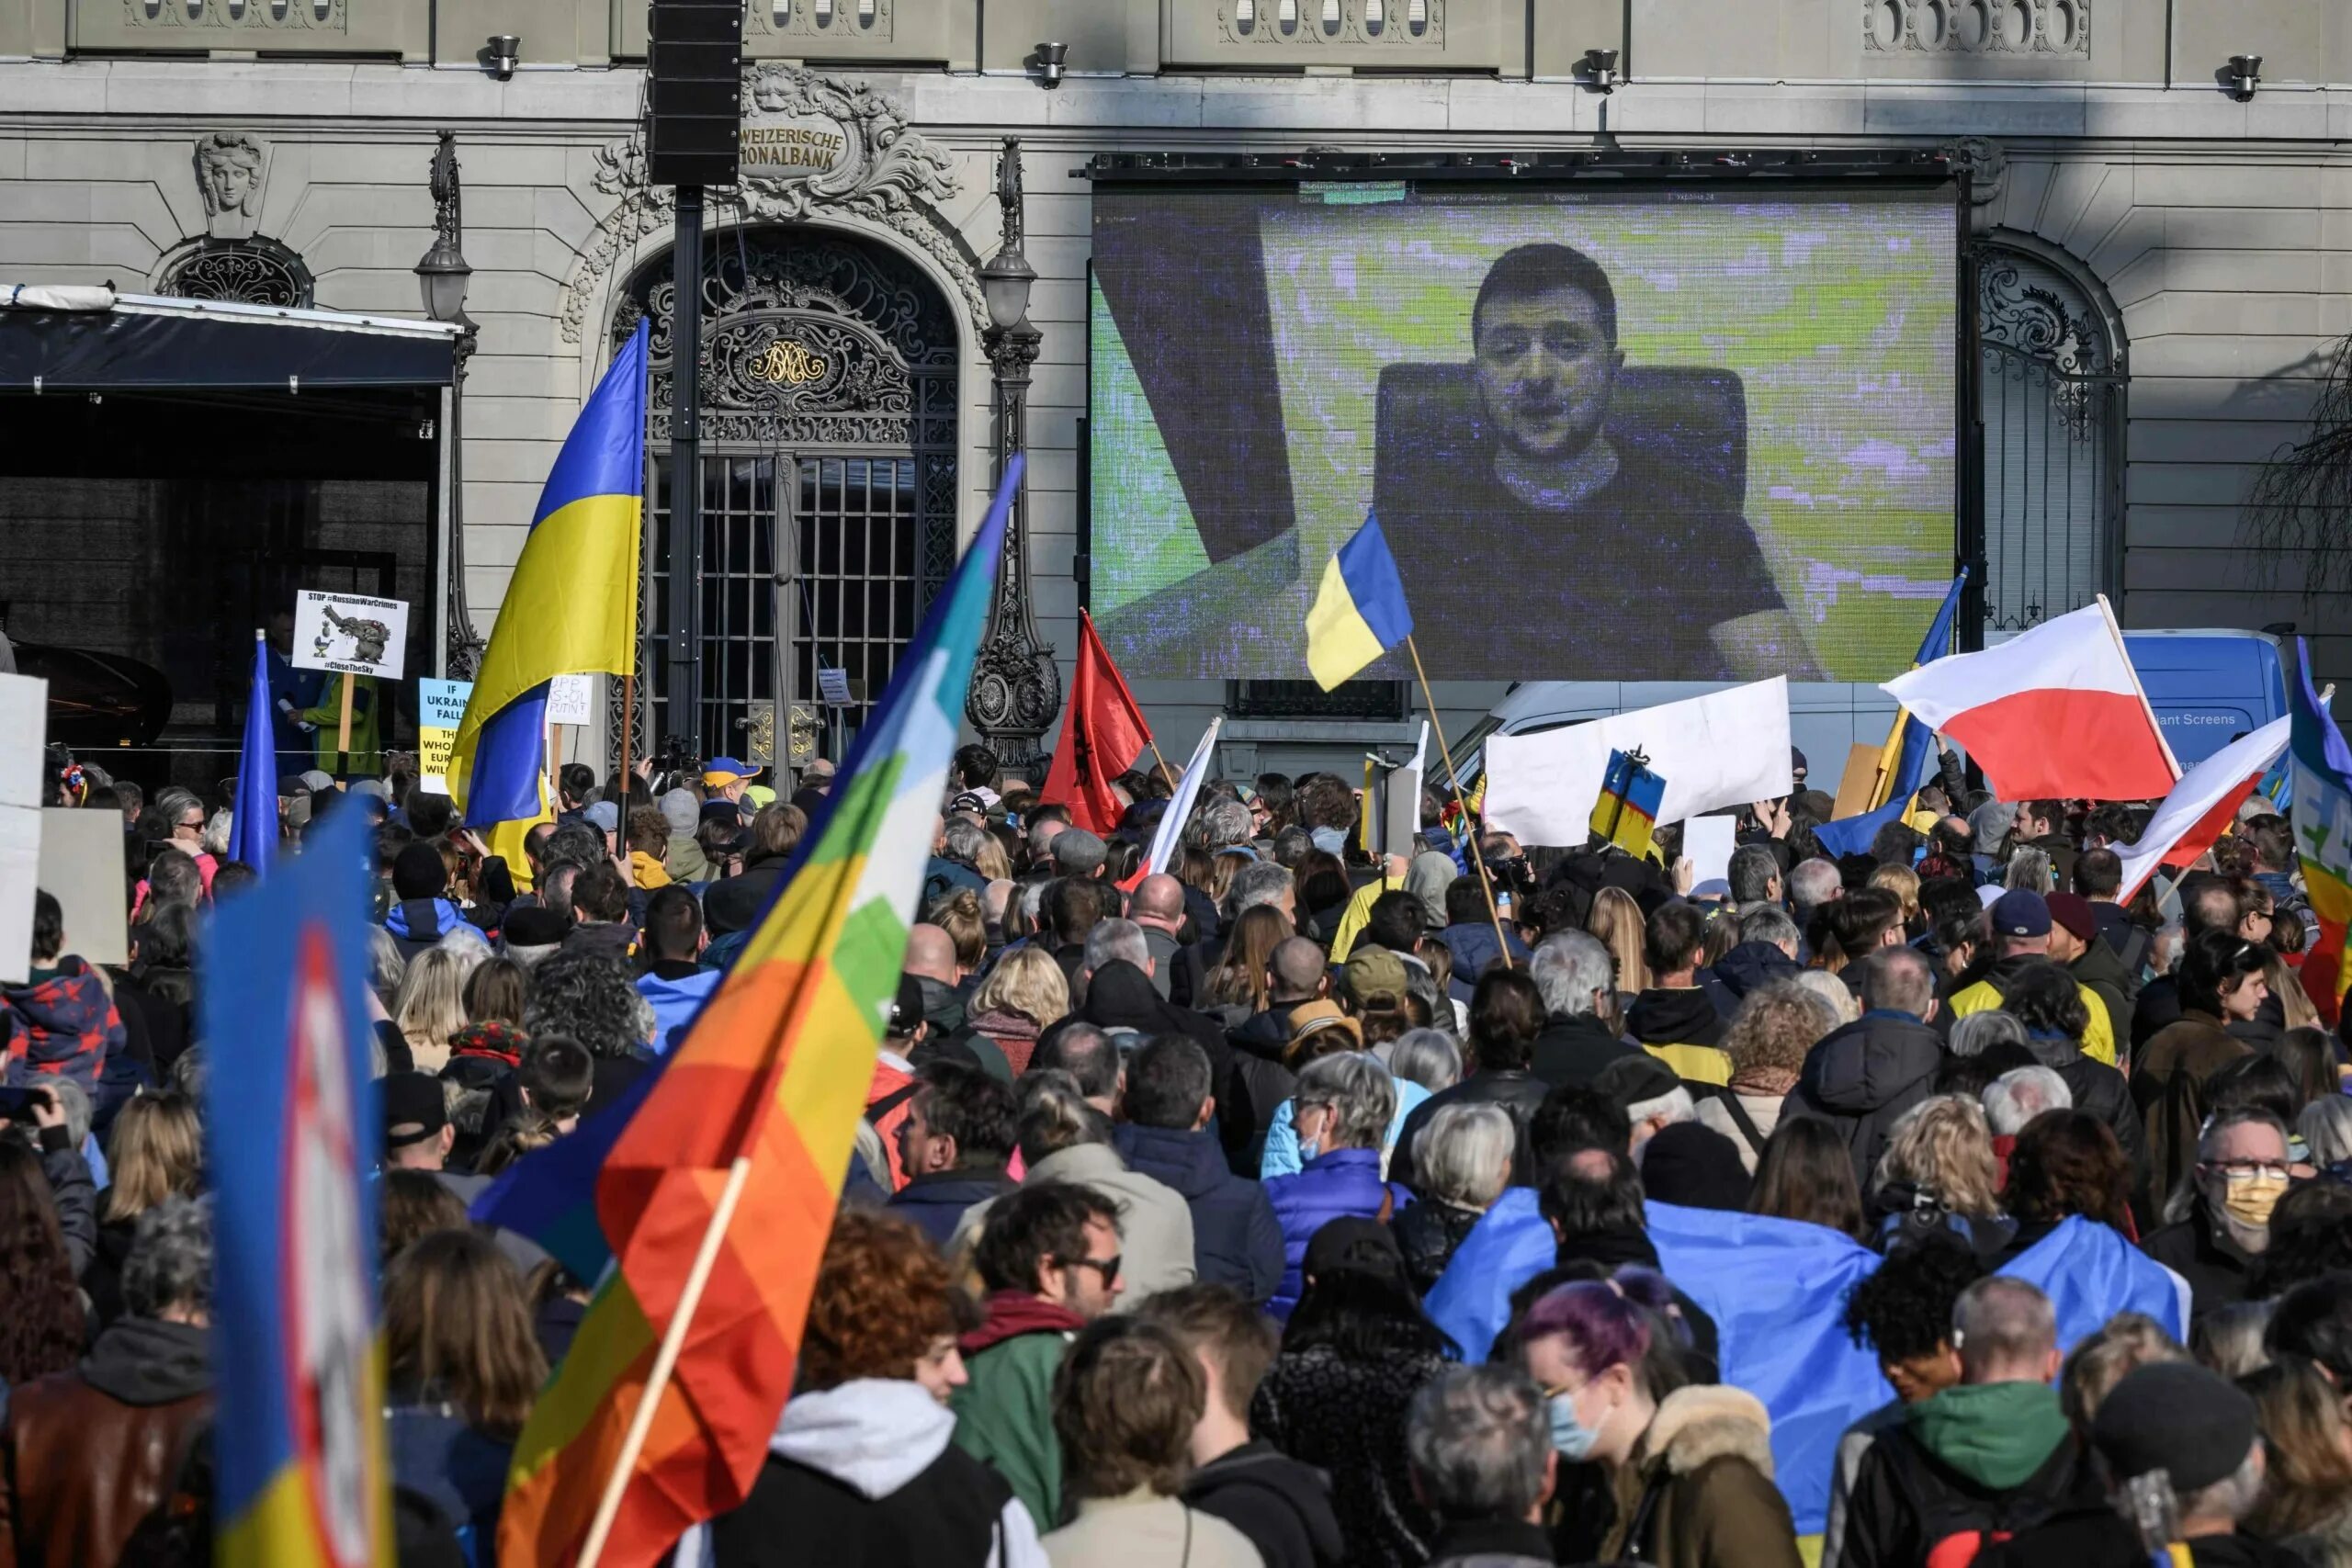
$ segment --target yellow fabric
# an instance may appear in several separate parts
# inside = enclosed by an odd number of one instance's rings
[[[2116,1065],[2117,1048],[2111,1023],[2105,1002],[2090,988],[2078,985],[2078,990],[2090,1019],[2080,1046],[2086,1056],[2109,1066]],[[1950,997],[1945,1009],[1955,1018],[2000,1008],[2004,997],[1987,981],[1981,981]]]
[[[662,862],[641,851],[632,850],[629,856],[633,882],[636,886],[650,890],[669,886],[673,880]]]
[[[1360,612],[1343,579],[1340,558],[1335,553],[1326,564],[1314,605],[1307,615],[1307,660],[1311,672],[1324,691],[1334,689],[1379,658],[1385,650],[1373,630]]]
[[[1371,906],[1383,893],[1403,887],[1402,878],[1391,880],[1385,878],[1377,879],[1356,891],[1344,909],[1335,932],[1330,951],[1331,961],[1336,964],[1344,963],[1367,923]]]
[[[1728,1086],[1731,1077],[1731,1062],[1726,1053],[1717,1047],[1693,1043],[1644,1045],[1646,1052],[1671,1068],[1679,1078],[1688,1083],[1715,1086]]]
[[[537,817],[495,823],[482,837],[487,852],[503,857],[518,893],[531,891],[534,886],[531,865],[524,845],[529,831],[540,822],[554,822],[553,795],[543,773],[539,782],[541,811]]]
[[[382,772],[381,741],[382,693],[375,677],[330,673],[315,705],[298,714],[299,719],[318,726],[313,739],[318,768],[332,773],[336,770],[343,682],[356,679],[348,773],[355,777],[379,775]]]

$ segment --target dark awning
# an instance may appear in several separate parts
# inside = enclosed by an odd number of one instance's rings
[[[432,322],[315,310],[130,295],[114,296],[111,305],[87,309],[40,309],[34,290],[12,307],[9,289],[0,285],[0,392],[65,392],[201,388],[305,391],[310,389],[444,386],[453,381],[457,329]],[[102,300],[102,291],[73,290]]]

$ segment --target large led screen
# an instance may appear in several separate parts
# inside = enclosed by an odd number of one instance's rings
[[[1091,610],[1114,656],[1133,671],[1160,678],[1303,679],[1306,615],[1332,550],[1374,513],[1400,568],[1423,661],[1435,679],[1882,679],[1905,667],[1954,570],[1958,221],[1949,188],[1794,190],[1351,185],[1216,188],[1107,183],[1094,196],[1090,333]],[[1410,673],[1399,653],[1366,673]]]

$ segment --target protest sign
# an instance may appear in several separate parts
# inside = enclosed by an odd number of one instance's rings
[[[1792,779],[1786,679],[1777,678],[1524,737],[1495,736],[1487,742],[1486,816],[1490,828],[1512,833],[1525,845],[1579,846],[1587,841],[1591,809],[1600,792],[1611,750],[1640,749],[1667,784],[1656,820],[1672,824],[1712,810],[1788,795]]]
[[[552,725],[585,726],[593,722],[594,676],[587,674],[563,674],[550,678],[547,708],[547,722]]]
[[[429,679],[420,681],[418,727],[419,786],[429,793],[448,795],[447,774],[456,738],[472,687],[470,682]]]
[[[297,668],[399,679],[402,670],[409,605],[404,602],[346,593],[303,590],[298,596],[291,662]]]
[[[817,675],[820,701],[827,705],[839,707],[851,705],[854,700],[845,669],[821,666],[818,667]]]
[[[119,812],[52,807],[42,810],[39,839],[38,886],[58,898],[68,950],[95,964],[121,964],[129,962],[126,911],[121,891],[125,881],[124,838]]]
[[[1409,856],[1414,852],[1412,840],[1420,828],[1419,803],[1425,779],[1430,725],[1423,720],[1412,761],[1388,773],[1384,783],[1384,852]]]
[[[1736,847],[1737,818],[1728,815],[1693,818],[1684,823],[1682,855],[1691,863],[1693,873],[1692,897],[1703,898],[1729,897],[1728,863]]]

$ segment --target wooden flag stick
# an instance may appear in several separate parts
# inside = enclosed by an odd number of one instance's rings
[[[355,677],[347,671],[340,673],[341,690],[338,727],[338,774],[341,781],[347,782],[349,773],[349,753],[353,718]]]
[[[621,829],[617,854],[626,883],[635,886],[635,873],[628,843],[628,821],[630,811],[632,775],[630,748],[633,736],[633,705],[634,690],[632,671],[622,674],[623,689],[622,723],[620,741],[618,783],[620,790]]]
[[[1432,731],[1438,742],[1465,833],[1473,831],[1471,815],[1461,792],[1461,782],[1452,759],[1432,693],[1412,637],[1408,635],[1404,638],[1424,695]],[[1468,848],[1468,860],[1475,866],[1498,939],[1499,954],[1506,967],[1511,967],[1510,945],[1500,922],[1498,909],[1484,859],[1483,845],[1474,838]]]
[[[620,1504],[718,1255],[719,1247],[752,1170],[748,1155],[736,1156],[636,1407],[620,1452],[606,1483],[580,1559],[580,1568],[595,1568],[608,1540]]]

